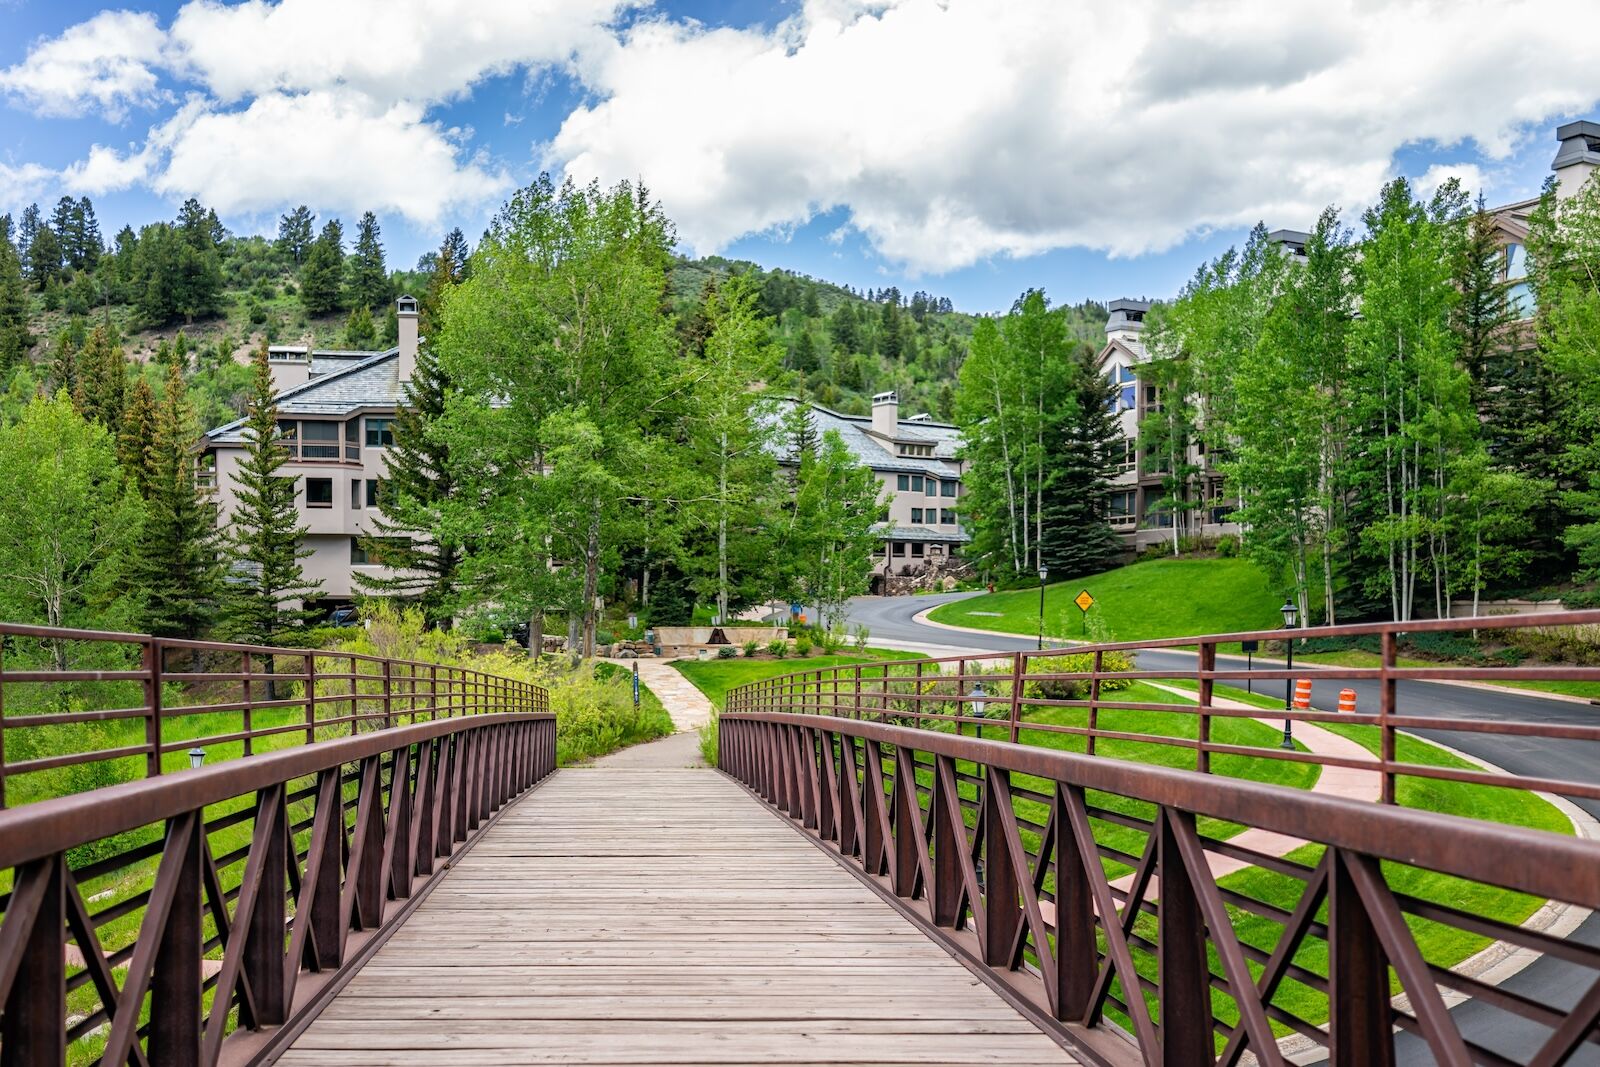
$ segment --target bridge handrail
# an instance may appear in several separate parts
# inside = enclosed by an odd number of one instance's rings
[[[1587,908],[1600,907],[1600,846],[1554,833],[1356,801],[1277,786],[883,723],[821,715],[729,711],[720,720],[718,765],[835,854],[920,927],[974,967],[999,993],[1097,1063],[1128,1062],[1128,1043],[1104,1029],[1110,1023],[1131,1031],[1143,1063],[1237,1063],[1246,1050],[1267,1065],[1320,1044],[1334,1063],[1392,1063],[1396,1028],[1420,1035],[1438,1063],[1506,1062],[1457,1028],[1441,991],[1446,988],[1548,1028],[1548,1062],[1597,1037],[1591,1009],[1544,1004],[1424,957],[1407,919],[1425,919],[1465,933],[1556,956],[1583,969],[1583,989],[1600,979],[1600,949],[1409,893],[1406,870],[1417,869]],[[1230,841],[1218,831],[1229,823],[1322,846],[1318,853],[1281,855],[1285,841]],[[1256,866],[1273,882],[1222,883],[1223,873]],[[1390,1002],[1390,967],[1410,1000],[1400,1007]],[[1274,1024],[1306,1047],[1280,1050]],[[1218,1018],[1212,994],[1231,1007],[1238,1023]],[[1302,991],[1298,1000],[1277,995],[1289,979]],[[1306,993],[1326,1011],[1328,1027],[1307,1006]],[[1263,942],[1262,923],[1280,929],[1273,944]]]
[[[142,758],[145,778],[163,774],[163,756],[200,749],[205,754],[237,745],[243,755],[253,755],[264,741],[277,745],[491,711],[547,712],[549,694],[538,685],[460,666],[352,652],[200,640],[0,622],[0,807],[7,805],[7,779],[51,770]],[[124,719],[143,722],[143,737],[138,744],[87,744],[73,732]],[[15,664],[18,643],[36,642],[35,655],[53,660],[48,666],[18,670]],[[238,728],[179,737],[172,734],[214,730],[206,716],[238,715]],[[182,686],[180,703],[166,703],[171,685]],[[174,731],[172,723],[196,727]],[[33,704],[19,715],[20,703]]]
[[[57,1066],[67,1060],[69,1046],[104,1036],[103,1063],[202,1064],[264,1062],[286,1045],[424,897],[455,855],[486,829],[505,805],[556,768],[556,724],[551,713],[491,711],[336,739],[0,811],[0,867],[11,868],[11,890],[0,898],[0,1038],[7,1063]]]
[[[939,729],[1001,730],[1013,742],[1052,733],[1079,736],[1091,756],[1101,741],[1135,742],[1193,751],[1194,769],[1209,774],[1215,755],[1254,757],[1361,770],[1379,776],[1378,792],[1384,803],[1395,803],[1397,779],[1401,776],[1545,791],[1576,798],[1600,799],[1600,784],[1418,762],[1399,752],[1398,732],[1419,730],[1442,735],[1499,735],[1600,742],[1600,724],[1406,714],[1398,698],[1398,682],[1600,681],[1600,667],[1399,666],[1399,638],[1406,634],[1600,625],[1600,610],[1564,612],[1227,633],[1141,641],[1094,643],[1042,650],[879,661],[802,670],[733,688],[725,698],[728,712],[787,712],[876,719]],[[1215,721],[1244,718],[1300,723],[1372,726],[1376,751],[1368,758],[1293,749],[1239,745],[1213,739]],[[1323,682],[1379,681],[1379,698],[1351,714],[1307,708],[1247,708],[1218,706],[1216,684],[1279,682],[1286,687],[1299,678]],[[1222,647],[1244,641],[1282,641],[1376,636],[1381,649],[1377,667],[1350,667],[1320,664],[1272,665],[1259,669],[1218,669]],[[1105,684],[1138,680],[1192,684],[1195,705],[1121,700]],[[1113,670],[1107,666],[1108,655],[1193,648],[1194,668]],[[1159,712],[1196,720],[1194,735],[1117,728],[1115,712]],[[1042,709],[1079,709],[1082,723],[1039,721]]]

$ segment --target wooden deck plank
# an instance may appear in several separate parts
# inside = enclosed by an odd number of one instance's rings
[[[725,778],[704,770],[594,771],[559,774],[502,818],[280,1059],[282,1065],[353,1065],[673,1064],[1061,1064],[1075,1061],[895,911]]]

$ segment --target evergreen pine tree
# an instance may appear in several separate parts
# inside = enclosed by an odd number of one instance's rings
[[[338,308],[340,282],[343,263],[342,230],[337,220],[329,220],[306,255],[300,274],[300,299],[308,314],[324,315]]]
[[[356,573],[356,582],[367,593],[415,598],[430,625],[449,628],[464,547],[440,536],[442,508],[457,492],[447,443],[434,427],[443,416],[450,383],[429,345],[420,346],[416,365],[393,425],[393,444],[387,449],[387,473],[379,511],[370,520],[374,533],[361,540],[369,558],[390,570],[391,576]]]
[[[461,280],[459,265],[454,258],[456,252],[450,237],[447,237],[439,250],[432,256],[428,282],[419,302],[419,332],[422,337],[430,337],[434,334],[445,291]],[[461,232],[455,229],[450,236],[458,236]],[[464,237],[460,243],[464,246]]]
[[[820,367],[820,360],[814,340],[809,329],[802,329],[797,337],[789,359],[791,369],[806,375]]]
[[[127,387],[126,361],[120,344],[106,324],[94,328],[77,360],[77,378],[73,395],[75,405],[86,420],[98,422],[112,433],[117,433],[122,423]]]
[[[118,458],[128,482],[134,485],[143,498],[150,500],[152,476],[151,465],[154,457],[151,451],[156,428],[157,408],[155,396],[144,378],[139,376],[131,390],[121,424],[117,431]]]
[[[788,451],[792,464],[788,469],[791,495],[798,489],[803,466],[816,456],[819,439],[809,401],[802,395],[795,400],[784,421],[784,432],[788,439]]]
[[[0,373],[5,373],[24,360],[33,343],[33,338],[28,327],[28,306],[20,259],[9,241],[0,240]]]
[[[54,392],[64,392],[70,397],[77,396],[80,376],[79,364],[80,348],[77,340],[70,326],[57,333],[53,348],[50,378]]]
[[[76,208],[76,200],[69,196],[62,196],[53,210],[49,224],[55,235],[60,249],[63,264],[75,270],[79,268],[73,221],[73,215]]]
[[[1120,540],[1110,525],[1108,501],[1113,445],[1122,438],[1113,407],[1118,388],[1098,367],[1092,349],[1081,347],[1070,360],[1072,392],[1048,427],[1045,445],[1049,461],[1043,492],[1040,560],[1059,579],[1093,574],[1111,566],[1122,552]]]
[[[235,477],[235,508],[229,518],[225,552],[230,568],[222,603],[222,629],[233,639],[269,644],[285,631],[300,625],[316,613],[286,606],[317,594],[321,583],[306,581],[300,562],[311,554],[301,543],[307,529],[299,524],[296,506],[296,479],[279,474],[289,455],[278,438],[278,409],[268,359],[267,343],[263,340],[253,357],[254,375],[244,425],[245,453]]]
[[[471,251],[461,228],[455,227],[446,235],[439,254],[441,259],[447,255],[451,265],[451,283],[458,283],[468,279],[470,272],[470,257]]]
[[[76,259],[74,266],[78,269],[94,271],[104,250],[102,237],[92,202],[86,196],[78,199],[72,214]]]
[[[141,535],[136,571],[146,592],[146,630],[154,635],[193,638],[203,637],[216,615],[221,587],[215,509],[201,494],[195,480],[193,446],[196,432],[180,366],[170,366],[163,399],[154,414],[152,434],[147,451],[147,519]]]
[[[358,235],[349,266],[348,293],[347,304],[354,309],[369,309],[388,303],[390,288],[378,223],[374,214],[370,211],[363,214],[358,225]]]
[[[345,336],[345,344],[349,349],[366,350],[373,348],[377,341],[377,331],[369,308],[358,304],[351,311],[346,323]]]
[[[61,274],[62,258],[59,240],[55,232],[47,225],[36,225],[31,241],[23,248],[28,278],[41,293],[59,280]]]
[[[294,265],[299,266],[309,251],[314,235],[314,217],[307,205],[301,205],[280,217],[276,246],[279,252],[288,258]]]

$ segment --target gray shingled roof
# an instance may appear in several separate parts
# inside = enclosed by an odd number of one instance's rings
[[[347,360],[344,368],[318,377],[278,394],[280,416],[345,416],[366,408],[397,408],[403,400],[403,390],[398,377],[398,347],[352,362]],[[208,443],[242,443],[244,419],[239,419],[209,431],[205,436]]]
[[[931,474],[943,478],[958,478],[960,474],[957,451],[962,443],[959,430],[953,425],[923,421],[899,420],[897,435],[902,440],[935,445],[934,457],[898,457],[889,446],[867,432],[871,426],[871,416],[852,416],[836,412],[816,404],[811,404],[813,424],[819,437],[829,430],[837,431],[857,459],[876,471]],[[774,445],[774,451],[780,462],[793,462],[791,443],[780,436]],[[786,398],[776,405],[776,418],[780,421],[789,415],[798,401]]]

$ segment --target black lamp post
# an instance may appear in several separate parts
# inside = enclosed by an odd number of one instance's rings
[[[1037,646],[1038,650],[1043,650],[1043,628],[1045,597],[1045,589],[1048,573],[1048,567],[1042,564],[1038,567],[1039,589],[1038,641]]]
[[[985,716],[986,703],[989,695],[984,691],[981,680],[976,682],[973,689],[969,695],[974,716],[981,721]],[[982,721],[975,725],[975,735],[982,739]]]
[[[1285,630],[1291,631],[1296,628],[1298,609],[1293,600],[1288,598],[1280,609],[1283,617]],[[1281,745],[1282,749],[1291,750],[1295,747],[1292,734],[1292,720],[1286,717]],[[1292,710],[1292,694],[1294,682],[1291,674],[1285,681],[1285,712]],[[1292,633],[1286,638],[1287,658],[1287,670],[1292,672],[1293,662],[1293,637]]]

